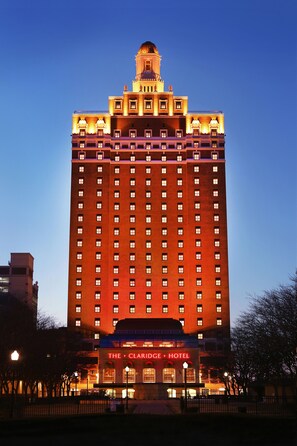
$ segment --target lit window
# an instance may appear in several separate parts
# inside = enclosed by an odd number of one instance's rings
[[[113,327],[115,327],[117,325],[118,319],[116,318],[114,318],[112,322]]]
[[[77,253],[76,256],[77,259],[80,260],[82,259],[82,253]]]
[[[182,327],[186,326],[185,325],[185,322],[183,318],[180,318],[179,321]]]
[[[95,305],[94,310],[97,314],[98,313],[101,311],[101,306],[99,305]]]
[[[101,166],[97,166],[97,172],[101,173],[103,171],[103,167]]]
[[[129,295],[129,299],[131,300],[135,300],[135,292],[130,292]]]
[[[113,281],[113,285],[114,287],[118,287],[119,285],[119,280],[118,279],[114,279]]]
[[[75,320],[75,325],[76,327],[80,327],[81,325],[81,319],[77,318]]]
[[[199,166],[195,165],[194,168],[194,173],[198,173],[199,171]]]
[[[197,260],[201,260],[202,256],[201,252],[196,252],[195,257]]]
[[[168,305],[163,305],[162,308],[162,313],[168,313]]]
[[[100,300],[101,296],[101,292],[96,291],[95,294],[95,298],[96,300]]]
[[[146,138],[150,138],[152,135],[152,130],[145,130],[145,136]]]
[[[216,185],[218,184],[218,179],[216,178],[213,179],[213,184]]]
[[[97,197],[101,197],[102,195],[102,190],[97,190]]]
[[[82,293],[80,292],[76,292],[76,296],[75,294],[76,299],[79,299],[79,301],[82,297]]]
[[[118,292],[114,292],[113,294],[113,298],[114,300],[118,300],[119,298],[119,293]]]
[[[218,172],[218,166],[213,166],[213,169],[212,167],[213,172]]]
[[[178,246],[179,248],[183,248],[183,241],[181,240],[178,241]]]
[[[216,320],[217,326],[221,326],[222,324],[222,319],[221,318],[217,318],[217,322]]]
[[[184,257],[183,253],[178,253],[178,259],[179,261],[183,261]]]
[[[214,227],[214,234],[219,234],[220,232],[220,228],[218,227]]]
[[[161,138],[166,138],[167,136],[167,130],[161,130],[160,133]]]
[[[82,280],[80,279],[76,279],[76,286],[81,286],[82,282]]]
[[[178,295],[178,299],[180,300],[184,300],[184,292],[179,292]]]
[[[161,205],[161,209],[163,210],[167,210],[167,204],[166,203],[162,203]]]
[[[85,196],[84,195],[84,191],[83,190],[79,190],[78,192],[78,196],[81,197]]]
[[[101,279],[100,278],[96,278],[95,280],[95,284],[96,286],[100,286],[101,284]]]
[[[220,245],[220,240],[215,240],[214,242],[214,246],[217,247],[221,246]]]
[[[115,240],[113,245],[115,249],[116,248],[119,248],[119,241]]]
[[[185,311],[184,305],[179,305],[178,308],[178,312],[180,313],[184,313]]]
[[[220,278],[216,278],[215,280],[215,284],[216,286],[220,286],[221,284],[221,279]]]
[[[197,338],[198,340],[202,340],[203,338],[203,333],[197,333]]]
[[[130,266],[129,271],[130,274],[135,274],[135,267],[134,266]]]
[[[84,233],[83,232],[83,228],[82,227],[78,227],[77,229],[77,233],[80,234]]]
[[[146,198],[151,198],[151,191],[146,191]]]
[[[201,219],[201,218],[200,214],[195,214],[195,221],[200,221]]]
[[[213,190],[213,196],[217,197],[219,194],[218,190]]]
[[[162,255],[162,259],[163,261],[167,261],[168,259],[168,257],[167,253],[163,253]]]
[[[199,178],[194,178],[194,184],[197,184],[195,185],[199,184]]]
[[[151,241],[146,241],[146,248],[151,248]]]
[[[118,266],[114,266],[113,268],[113,272],[114,274],[118,274],[119,272],[119,267]]]
[[[114,130],[114,136],[115,138],[119,138],[121,134],[120,130],[116,130],[118,129]]]
[[[146,279],[146,287],[151,287],[152,286],[152,282],[151,279]]]
[[[135,236],[136,232],[135,228],[130,228],[130,234],[131,236]]]
[[[130,138],[135,138],[137,133],[136,134],[136,130],[129,130],[129,134]]]
[[[151,313],[152,311],[152,306],[151,305],[147,305],[146,308],[146,313]]]
[[[102,228],[100,227],[96,227],[96,234],[101,234],[102,232]]]
[[[182,174],[182,167],[178,166],[180,167],[177,167],[177,174]]]
[[[167,274],[168,272],[168,267],[166,266],[162,266],[162,274]]]
[[[167,287],[168,285],[168,280],[166,279],[162,279],[162,285],[163,287]]]
[[[114,217],[114,223],[119,223],[120,221],[120,217],[116,215]]]
[[[196,286],[201,286],[202,284],[202,279],[201,278],[197,278],[196,281]]]
[[[167,228],[162,228],[162,231],[161,232],[163,236],[167,235]]]
[[[202,312],[203,310],[202,304],[198,304],[196,308],[197,308],[197,312]]]
[[[215,202],[214,204],[213,202],[213,208],[215,209],[219,209],[219,203]]]
[[[130,216],[130,223],[135,223],[136,221],[136,220],[135,216]]]
[[[82,202],[79,202],[78,205],[78,209],[83,209],[84,206]]]
[[[136,194],[135,191],[130,191],[130,196],[131,198],[135,198]]]
[[[119,257],[120,257],[118,253],[114,253],[113,259],[116,261],[119,261]],[[100,253],[100,257],[101,259],[101,255]]]
[[[76,268],[76,272],[77,272],[81,273],[82,271],[82,266],[77,266]]]
[[[196,239],[195,242],[195,246],[197,247],[201,247],[201,240],[200,239]]]
[[[81,311],[81,305],[76,305],[75,309],[76,313],[80,313]]]
[[[203,319],[201,318],[197,318],[197,326],[202,326],[203,324]]]
[[[135,203],[130,203],[130,211],[135,211],[136,207]]]
[[[130,241],[129,245],[130,247],[130,248],[134,249],[136,244],[135,241]]]
[[[118,313],[119,311],[119,306],[118,305],[114,305],[113,308],[113,313]]]
[[[167,292],[163,292],[162,295],[162,299],[164,300],[168,300],[168,293]]]
[[[200,272],[198,273],[202,272],[202,266],[200,265],[196,265],[196,272]]]
[[[79,178],[78,183],[80,184],[84,184],[84,178]]]
[[[133,162],[135,162],[135,155],[131,155],[130,157],[130,161]]]
[[[182,191],[177,191],[177,196],[178,198],[182,198],[183,196],[183,195]]]
[[[195,197],[200,196],[200,190],[194,190],[194,195]]]
[[[222,306],[220,305],[216,305],[216,311],[217,313],[221,313],[222,311]]]
[[[103,179],[101,178],[97,178],[97,184],[102,184],[103,183]]]
[[[215,254],[215,258],[216,260],[220,260],[220,253],[216,252]]]
[[[150,253],[146,253],[146,259],[147,261],[151,261],[152,259],[152,257]]]
[[[148,292],[146,294],[146,300],[151,300],[152,298],[152,293]]]
[[[196,299],[200,299],[198,300],[202,299],[202,292],[196,292]]]
[[[220,273],[221,271],[221,269],[219,265],[216,265],[215,267],[215,271],[216,273]]]
[[[177,209],[179,210],[183,210],[183,204],[182,203],[178,203],[177,205]]]
[[[182,179],[177,179],[177,186],[182,186],[183,182]]]
[[[114,191],[114,198],[120,198],[120,191]]]
[[[146,266],[146,274],[151,274],[152,270],[151,266]]]
[[[130,305],[129,308],[129,312],[132,314],[134,314],[136,309],[135,310],[135,305]]]
[[[146,186],[150,186],[151,184],[151,179],[146,179]]]
[[[162,248],[167,248],[167,241],[162,241],[161,246],[162,244]]]
[[[184,279],[178,279],[178,285],[179,287],[183,287],[184,285]]]
[[[177,155],[177,161],[180,162],[182,161],[182,156],[181,155]]]
[[[146,210],[151,210],[151,206],[152,208],[151,204],[152,203],[146,203]]]
[[[97,202],[96,207],[98,208],[96,209],[101,209],[102,207],[102,202]]]
[[[218,153],[216,152],[212,152],[212,158],[213,160],[217,160],[218,158]]]
[[[95,318],[94,324],[96,327],[100,326],[100,321],[101,323],[100,318]]]
[[[193,156],[194,160],[196,160],[200,159],[200,152],[194,152]],[[198,142],[197,144],[197,148],[199,146]],[[195,142],[194,145],[195,147]]]
[[[161,220],[163,224],[164,223],[167,223],[167,217],[166,216],[162,216]]]
[[[221,299],[221,292],[216,292],[216,299]]]
[[[79,166],[79,170],[78,168],[79,172],[83,173],[84,171],[84,166]]]
[[[164,187],[167,186],[167,180],[166,179],[162,179],[161,181],[161,185]]]
[[[219,221],[219,215],[215,214],[217,215],[214,215],[214,221]]]
[[[151,172],[151,167],[147,166],[145,170],[146,172],[146,174],[150,174]]]
[[[102,221],[102,215],[101,214],[97,214],[96,217],[96,221]]]

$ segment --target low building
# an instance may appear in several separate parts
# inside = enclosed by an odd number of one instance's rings
[[[127,393],[130,398],[143,399],[178,398],[185,395],[186,389],[188,397],[194,397],[200,393],[200,389],[204,386],[200,381],[200,365],[198,341],[196,337],[184,333],[180,322],[170,318],[133,319],[128,318],[118,322],[114,334],[107,335],[100,341],[99,356],[99,382],[94,387],[104,390],[111,397],[126,397]]]

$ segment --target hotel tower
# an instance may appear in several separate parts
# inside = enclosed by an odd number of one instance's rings
[[[170,318],[179,321],[186,334],[194,335],[199,342],[202,365],[223,357],[229,349],[229,302],[225,162],[224,114],[219,111],[188,112],[188,96],[175,95],[171,86],[165,90],[160,70],[161,57],[157,48],[152,42],[147,41],[140,46],[136,56],[136,74],[130,91],[126,85],[122,95],[109,96],[107,112],[76,111],[72,116],[72,160],[68,322],[69,328],[81,331],[96,340],[114,332],[118,321],[124,319],[159,319]]]

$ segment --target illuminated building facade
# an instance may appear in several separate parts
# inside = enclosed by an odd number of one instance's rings
[[[199,340],[203,370],[207,377],[212,363],[225,355],[229,345],[229,303],[225,163],[224,116],[222,112],[188,112],[188,97],[174,95],[171,86],[166,92],[160,72],[161,57],[154,43],[144,42],[136,55],[136,75],[130,92],[125,85],[122,95],[109,97],[109,112],[74,112],[72,124],[72,162],[68,327],[90,333],[96,340],[113,332],[119,320],[127,318],[172,318],[180,321],[185,333],[193,335]]]
[[[9,264],[7,265],[0,266],[0,299],[6,296],[12,296],[25,305],[30,309],[35,317],[37,316],[38,292],[38,283],[33,281],[33,277],[34,257],[29,253],[11,253],[11,258]]]

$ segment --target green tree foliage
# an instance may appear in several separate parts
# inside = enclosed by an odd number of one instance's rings
[[[238,390],[245,392],[251,382],[274,382],[280,383],[287,379],[296,379],[297,369],[296,357],[297,339],[297,272],[287,286],[281,286],[276,289],[264,292],[263,295],[252,297],[248,310],[242,313],[236,322],[231,334],[232,357],[229,365],[230,371],[226,378],[230,388],[230,381],[235,380]]]

